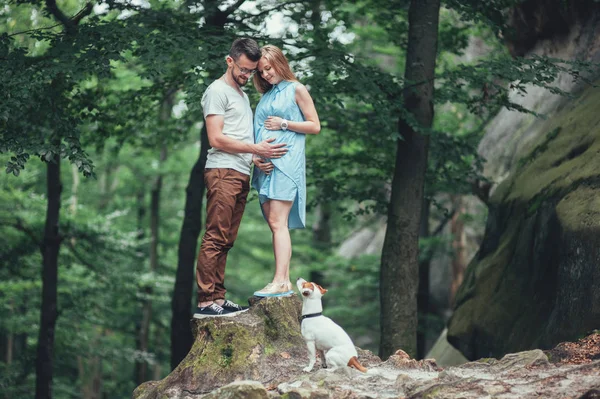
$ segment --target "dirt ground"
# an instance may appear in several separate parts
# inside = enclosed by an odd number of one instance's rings
[[[576,342],[567,342],[559,344],[554,348],[545,352],[548,358],[551,363],[570,364],[586,364],[596,360],[600,360],[600,330],[596,330],[591,334],[583,338]]]

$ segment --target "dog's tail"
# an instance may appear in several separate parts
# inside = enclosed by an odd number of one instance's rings
[[[367,371],[367,369],[363,366],[361,365],[356,356],[352,356],[354,357],[351,357],[347,364],[348,367],[354,368],[364,373],[368,372]]]

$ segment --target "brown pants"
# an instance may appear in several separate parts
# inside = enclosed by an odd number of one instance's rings
[[[207,192],[206,230],[203,237],[196,268],[196,277],[198,288],[198,302],[206,302],[218,299],[224,299],[226,291],[224,284],[226,261],[228,252],[233,246],[237,236],[239,227],[245,207],[250,187],[249,176],[233,169],[221,168],[205,169],[204,176]]]

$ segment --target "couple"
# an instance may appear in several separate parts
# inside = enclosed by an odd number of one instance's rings
[[[207,194],[206,231],[203,238],[196,268],[196,279],[198,287],[198,306],[193,318],[231,315],[246,308],[225,299],[224,278],[227,254],[234,244],[250,188],[250,168],[255,164],[252,185],[258,192],[262,212],[271,229],[275,259],[275,273],[273,281],[254,294],[258,296],[276,296],[289,295],[293,292],[289,277],[289,268],[292,250],[289,228],[303,228],[305,224],[306,185],[305,180],[305,135],[320,133],[320,122],[312,99],[305,86],[298,82],[281,50],[271,44],[260,48],[253,39],[243,38],[235,40],[226,59],[227,69],[224,75],[209,86],[203,96],[202,105],[210,146],[204,176]],[[262,94],[254,120],[248,97],[241,89],[252,76],[255,88]]]

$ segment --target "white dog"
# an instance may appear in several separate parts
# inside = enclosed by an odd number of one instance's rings
[[[307,344],[309,355],[309,365],[302,370],[309,373],[312,370],[316,360],[316,350],[320,350],[323,367],[328,367],[335,368],[348,366],[363,372],[368,370],[358,362],[356,349],[351,339],[343,329],[329,318],[322,315],[322,308],[321,297],[328,291],[317,284],[297,278],[297,286],[303,297],[301,332]]]

